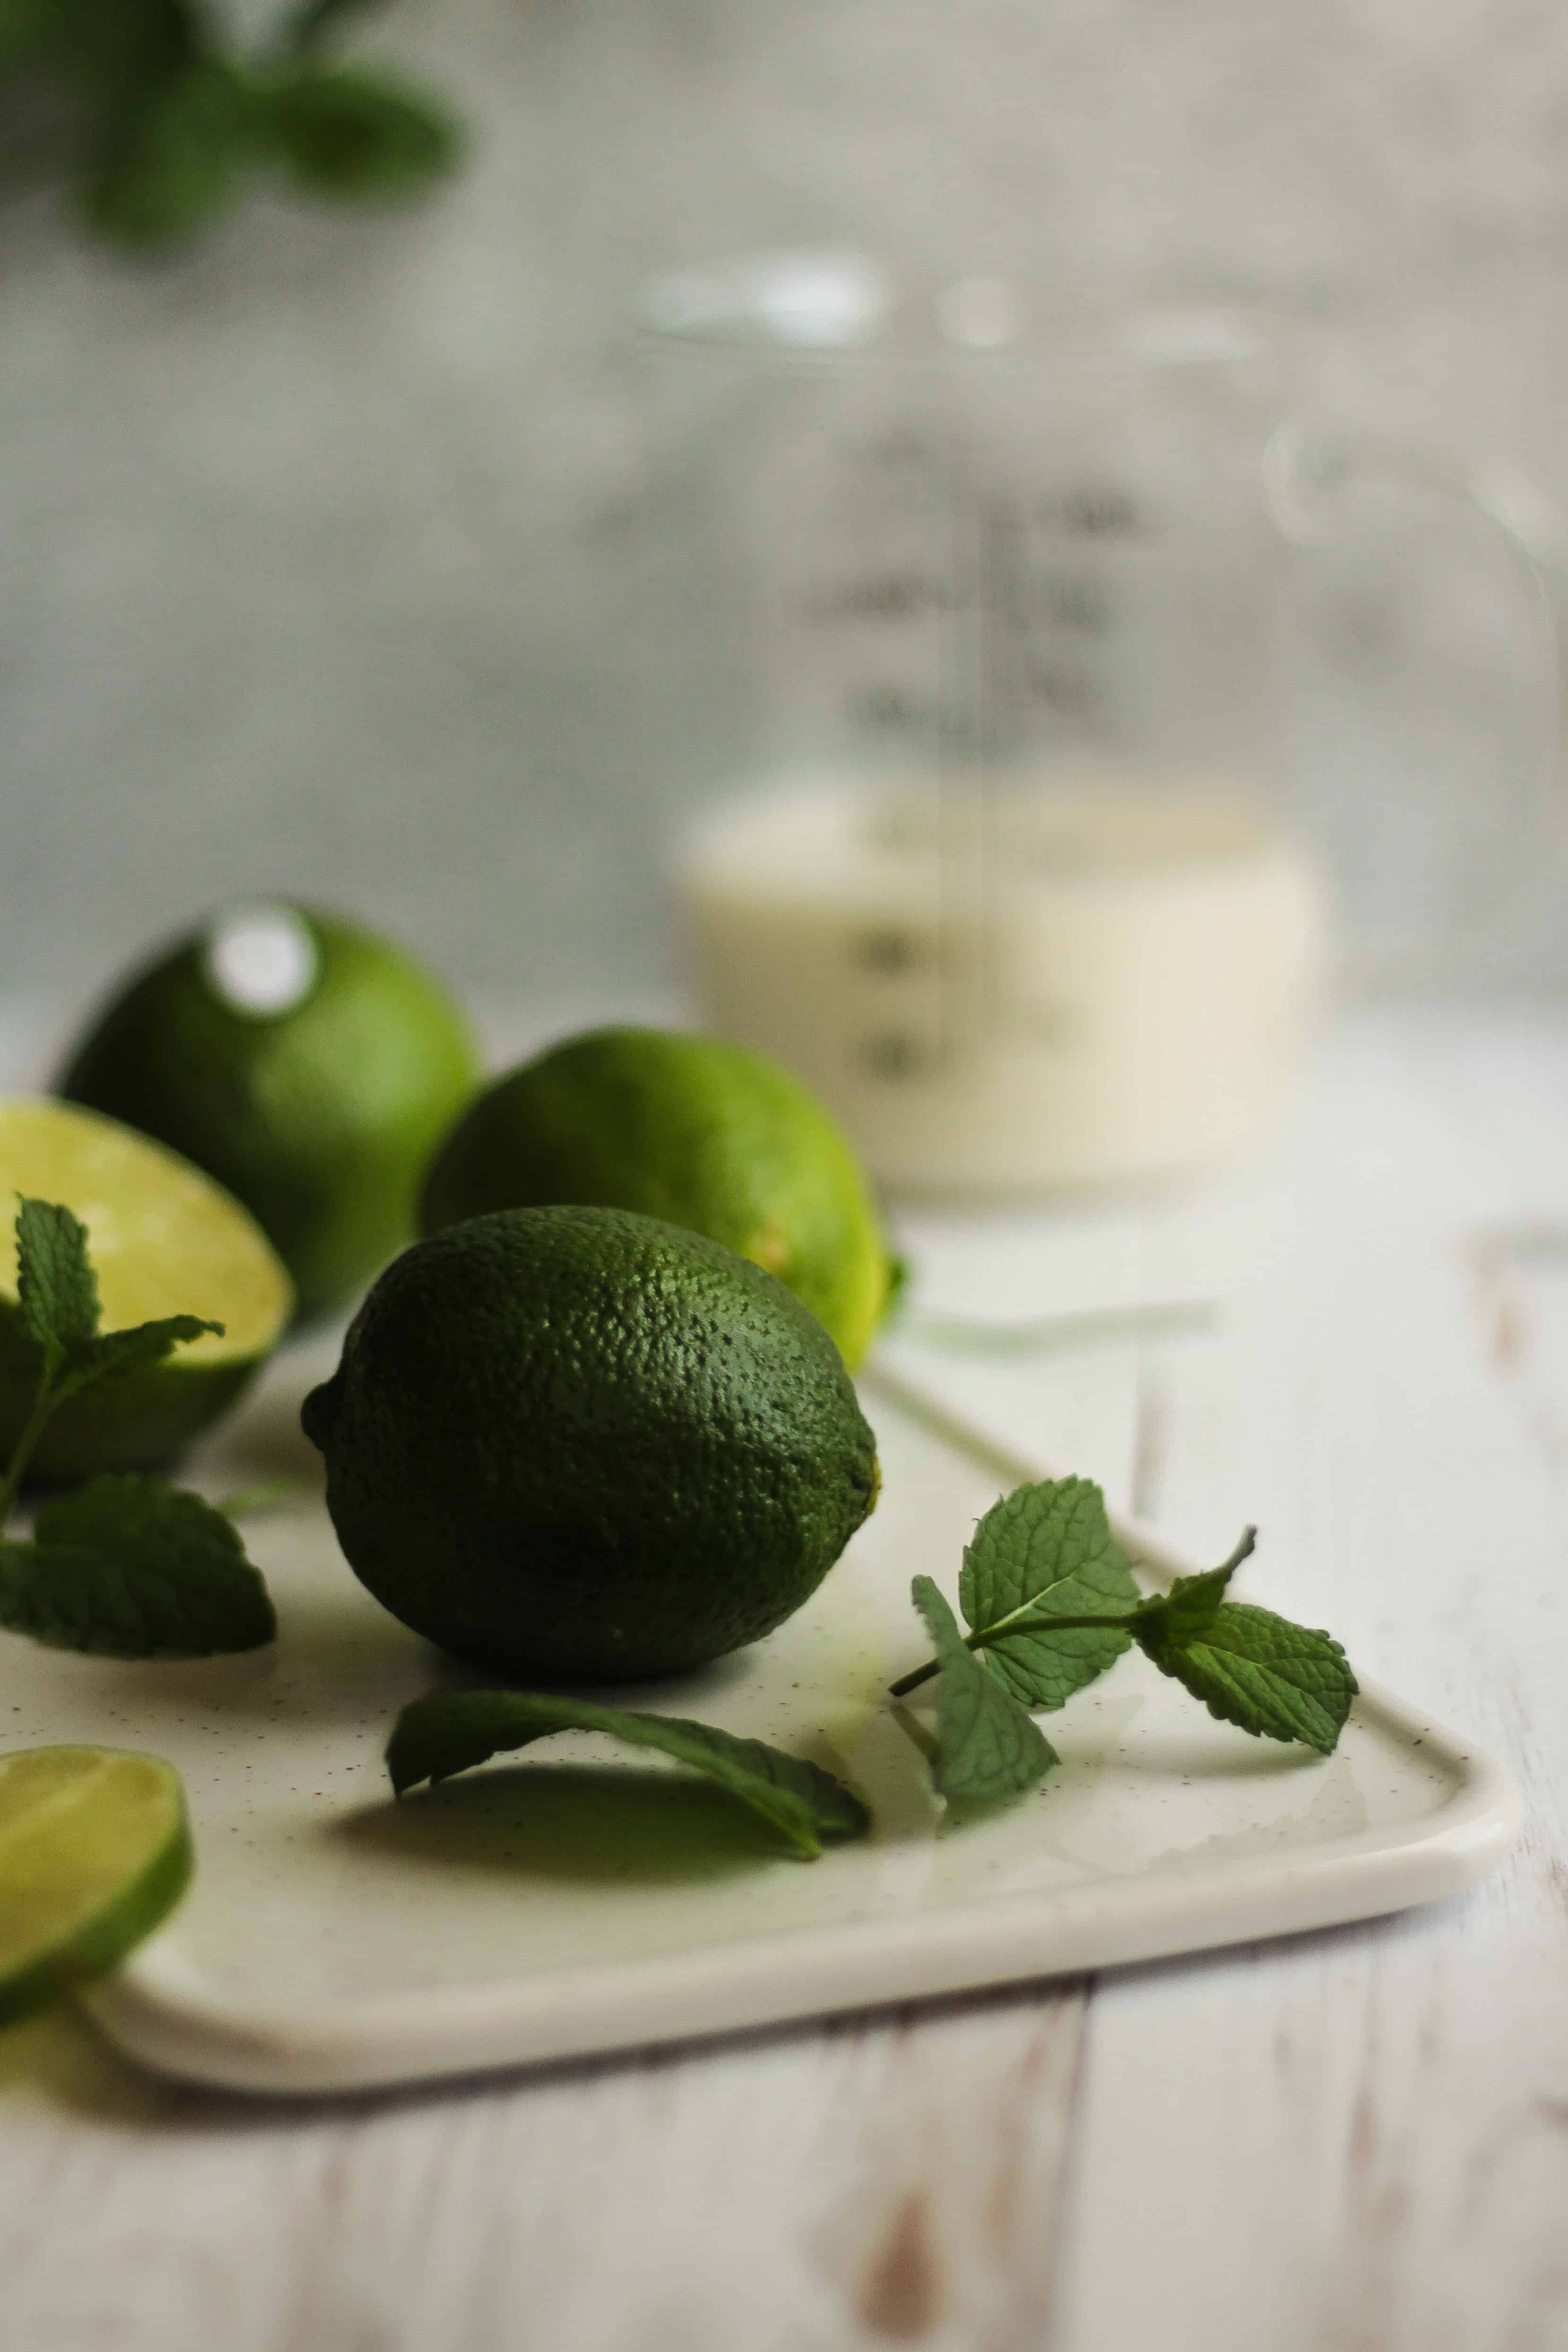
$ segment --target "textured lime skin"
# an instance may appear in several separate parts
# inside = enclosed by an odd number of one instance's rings
[[[328,1460],[328,1504],[345,1555],[367,1588],[408,1626],[489,1673],[580,1683],[626,1681],[683,1670],[766,1635],[810,1596],[875,1502],[876,1448],[836,1349],[820,1324],[773,1278],[702,1235],[619,1210],[561,1206],[502,1212],[455,1226],[411,1248],[381,1276],[350,1329],[337,1374],[306,1399],[302,1425]]]
[[[863,1172],[850,1146],[821,1106],[788,1071],[762,1056],[718,1039],[620,1026],[574,1037],[494,1083],[472,1104],[443,1147],[427,1177],[421,1209],[422,1231],[430,1234],[465,1218],[507,1207],[568,1202],[621,1207],[704,1233],[777,1276],[829,1329],[852,1370],[864,1356],[888,1300],[889,1253]]]
[[[414,1234],[417,1187],[431,1153],[478,1083],[480,1064],[466,1021],[448,993],[422,965],[388,941],[322,910],[300,908],[320,951],[320,978],[298,1009],[269,1018],[236,1013],[215,994],[202,971],[204,934],[193,937],[131,979],[74,1051],[57,1091],[162,1141],[213,1176],[251,1212],[290,1271],[302,1318],[322,1315],[341,1305]]]

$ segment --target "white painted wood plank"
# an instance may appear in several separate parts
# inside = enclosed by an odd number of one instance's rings
[[[1184,1538],[1223,1542],[1239,1513],[1259,1517],[1264,1537],[1250,1590],[1340,1631],[1364,1666],[1483,1738],[1512,1760],[1531,1804],[1528,1841],[1496,1880],[1430,1916],[1104,1981],[1093,2001],[1057,2352],[1161,2341],[1166,2347],[1375,2347],[1384,2352],[1543,2352],[1568,2340],[1568,1883],[1563,1801],[1568,1783],[1568,1596],[1561,1483],[1518,1399],[1517,1336],[1498,1357],[1499,1298],[1477,1297],[1472,1237],[1568,1201],[1568,1095],[1563,1035],[1435,1032],[1419,1024],[1364,1036],[1327,1071],[1306,1138],[1256,1230],[1249,1296],[1221,1351],[1167,1363],[1153,1507]]]
[[[221,2343],[246,2352],[324,2352],[342,2346],[490,2352],[558,2344],[622,2352],[725,2352],[740,2343],[765,2352],[856,2352],[892,2341],[1004,2349],[1043,2326],[1082,1997],[1060,1988],[1042,2000],[1005,2000],[507,2085],[289,2115],[176,2095],[142,2095],[59,2025],[30,2028],[11,2060],[1,2179],[0,2255],[7,2279],[0,2340],[17,2352],[153,2352]],[[35,2068],[39,2095],[22,2096],[16,2077]]]

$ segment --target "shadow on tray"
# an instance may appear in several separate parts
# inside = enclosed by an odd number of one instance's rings
[[[465,1870],[490,1870],[580,1884],[645,1885],[722,1877],[780,1857],[786,1851],[777,1834],[719,1788],[653,1768],[540,1763],[486,1771],[363,1810],[334,1822],[328,1833],[386,1856]]]

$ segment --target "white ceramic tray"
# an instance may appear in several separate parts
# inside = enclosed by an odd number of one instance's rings
[[[851,1780],[874,1808],[876,1834],[807,1864],[786,1858],[720,1793],[580,1734],[393,1804],[381,1758],[397,1708],[451,1672],[364,1594],[343,1565],[321,1506],[303,1500],[246,1529],[278,1604],[283,1634],[275,1650],[217,1662],[148,1666],[71,1656],[0,1635],[0,1723],[16,1744],[89,1738],[155,1749],[179,1765],[190,1795],[200,1863],[193,1889],[164,1931],[87,1998],[102,2028],[137,2059],[173,2075],[253,2092],[324,2093],[608,2050],[1162,1955],[1372,1916],[1448,1893],[1486,1870],[1513,1836],[1517,1802],[1500,1769],[1385,1694],[1367,1692],[1327,1763],[1218,1725],[1133,1656],[1050,1722],[1062,1766],[1014,1809],[956,1825],[928,1795],[917,1753],[880,1696],[887,1681],[927,1652],[907,1598],[912,1573],[925,1570],[952,1592],[963,1540],[1005,1482],[1032,1473],[883,1381],[868,1400],[886,1472],[882,1505],[813,1602],[768,1642],[685,1681],[627,1697],[798,1748]],[[294,1428],[299,1394],[327,1364],[291,1350],[201,1470],[210,1492],[315,1464]],[[1179,1568],[1139,1528],[1132,1539],[1157,1569]]]

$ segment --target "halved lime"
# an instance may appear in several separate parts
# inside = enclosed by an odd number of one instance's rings
[[[68,1402],[47,1426],[33,1464],[46,1477],[76,1477],[107,1470],[158,1467],[171,1460],[234,1399],[281,1336],[290,1318],[294,1295],[286,1271],[253,1218],[212,1180],[168,1150],[102,1116],[47,1097],[0,1099],[0,1453],[9,1453],[32,1406],[38,1357],[18,1318],[13,1223],[18,1194],[67,1204],[85,1224],[107,1330],[183,1313],[222,1323],[225,1330],[181,1347],[164,1363],[103,1381]]]
[[[104,1973],[161,1922],[183,1892],[193,1871],[193,1853],[181,1781],[172,1766],[157,1757],[89,1746],[58,1746],[0,1755],[0,2024],[14,2022],[72,1987]]]

